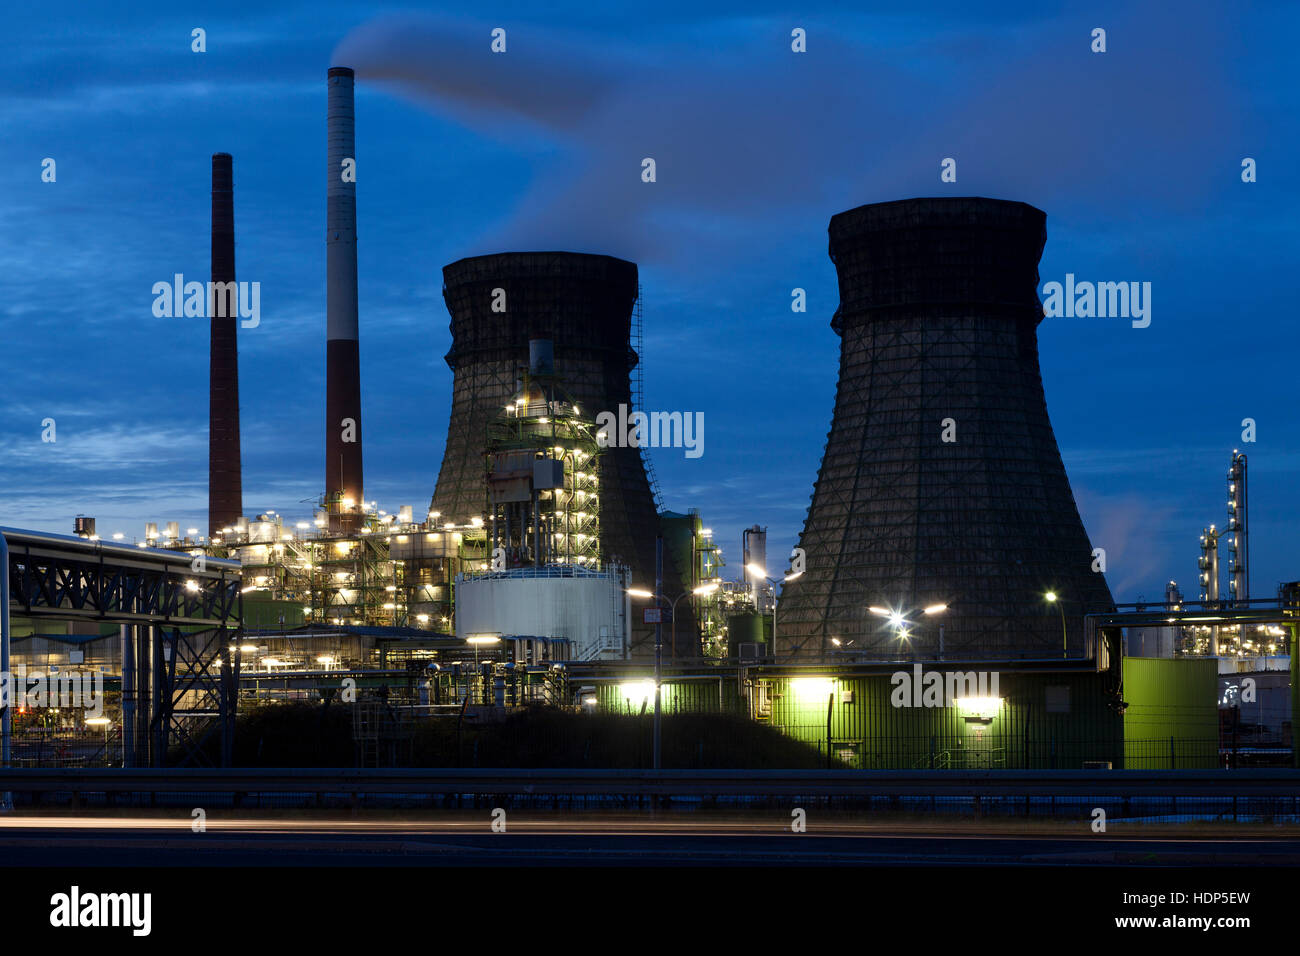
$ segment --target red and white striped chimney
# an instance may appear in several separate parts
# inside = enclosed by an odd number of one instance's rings
[[[329,530],[348,533],[360,525],[363,502],[361,410],[358,332],[357,247],[355,192],[354,71],[348,67],[333,67],[328,70],[327,155],[327,370],[326,501]]]

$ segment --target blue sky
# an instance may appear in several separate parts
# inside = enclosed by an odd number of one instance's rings
[[[427,505],[437,475],[451,394],[440,268],[463,255],[541,247],[616,254],[638,261],[644,290],[646,407],[705,412],[705,455],[652,452],[668,508],[699,508],[737,572],[741,527],[767,525],[772,555],[796,544],[833,406],[839,342],[829,327],[837,294],[824,231],[831,214],[863,203],[920,195],[986,195],[1031,202],[1049,214],[1042,278],[1152,281],[1153,322],[1146,330],[1115,319],[1046,319],[1039,330],[1048,411],[1093,545],[1106,548],[1116,600],[1157,599],[1171,576],[1193,597],[1199,529],[1225,520],[1224,474],[1234,446],[1250,456],[1253,582],[1258,597],[1300,576],[1295,550],[1300,456],[1294,378],[1297,98],[1290,46],[1300,21],[1294,5],[1108,5],[893,3],[842,15],[835,4],[665,3],[596,11],[581,3],[404,8],[323,2],[273,5],[241,3],[29,6],[8,12],[0,93],[0,326],[7,356],[0,412],[0,523],[67,532],[77,512],[97,516],[101,532],[140,536],[147,519],[202,526],[206,508],[207,322],[152,317],[150,286],[177,273],[207,279],[210,154],[234,154],[238,277],[262,282],[262,326],[240,334],[245,509],[306,516],[323,483],[325,69],[334,61],[357,68],[359,271],[367,494],[386,508]],[[643,156],[659,157],[659,182],[646,188],[636,174]],[[487,30],[507,29],[507,54],[492,58]],[[939,160],[958,158],[958,183],[940,184]],[[808,53],[789,53],[791,27],[808,30]],[[808,290],[808,313],[790,313],[790,289]],[[1258,183],[1240,182],[1242,157],[1258,160]],[[1092,28],[1107,29],[1107,53],[1089,52]],[[1258,421],[1257,443],[1240,444],[1244,417]],[[207,30],[207,53],[190,52],[192,28]],[[42,158],[57,160],[57,183],[40,182]],[[57,420],[57,443],[41,442],[42,419]]]

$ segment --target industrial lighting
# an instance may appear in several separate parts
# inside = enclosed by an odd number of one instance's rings
[[[968,716],[982,720],[990,720],[997,715],[1001,708],[1002,697],[954,697],[952,703],[958,709],[965,712]]]
[[[874,606],[872,606],[867,609],[872,613],[881,616],[889,616],[893,613],[885,608]]]
[[[1048,591],[1044,596],[1048,602],[1055,602],[1057,599],[1057,594],[1053,591]]]
[[[905,620],[902,614],[898,612],[890,612],[890,623],[896,627],[903,627]]]
[[[115,532],[112,536],[114,540],[122,540],[124,537],[123,533],[119,532]]]
[[[698,595],[702,595],[711,593],[717,590],[719,586],[716,582],[711,584],[703,585],[694,589],[692,593]]]
[[[634,597],[647,599],[655,597],[654,593],[641,589],[636,589],[630,588],[626,590],[629,595]]]
[[[752,574],[763,578],[767,578],[765,570],[754,563],[745,564],[745,568]]]
[[[256,645],[246,644],[239,647],[240,651],[246,653],[254,653],[258,651],[258,647]]]
[[[794,580],[799,577],[805,572],[801,571],[798,571],[785,576],[783,581],[788,582]]]
[[[638,682],[619,684],[619,690],[622,697],[634,704],[644,702],[653,697],[656,687],[651,679]]]
[[[84,724],[92,726],[109,726],[112,722],[108,717],[89,717],[84,720]]]
[[[805,702],[823,702],[835,691],[836,683],[833,679],[810,678],[798,678],[791,680],[790,685],[796,699]]]
[[[196,592],[200,590],[199,584],[193,580],[187,580],[185,586],[187,591]]]
[[[923,613],[929,615],[941,613],[947,610],[947,604],[936,604],[924,608]]]
[[[194,536],[198,534],[198,528],[188,528],[186,532],[188,536]]]
[[[495,636],[481,635],[479,636],[470,636],[466,638],[468,643],[478,645],[497,644],[501,642],[501,636]]]

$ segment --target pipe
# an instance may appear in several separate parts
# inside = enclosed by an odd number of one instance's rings
[[[121,658],[122,683],[121,688],[122,764],[123,768],[136,767],[136,675],[135,652],[135,625],[120,625],[119,634],[122,649]]]
[[[357,245],[355,187],[354,72],[348,67],[333,67],[328,70],[327,147],[327,359],[326,506],[330,531],[349,532],[360,526],[363,512],[362,447],[357,288]]]

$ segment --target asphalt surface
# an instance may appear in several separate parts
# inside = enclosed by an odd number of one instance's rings
[[[623,866],[760,866],[764,865],[853,866],[997,865],[1138,867],[1300,865],[1300,832],[1258,826],[1112,827],[1107,834],[1092,834],[1086,822],[1019,826],[1003,823],[932,824],[809,820],[807,832],[792,833],[788,824],[725,819],[579,814],[547,817],[510,813],[503,832],[494,832],[487,811],[475,815],[398,820],[328,818],[209,818],[198,833],[190,816],[40,816],[17,813],[0,817],[0,856],[10,866]]]

